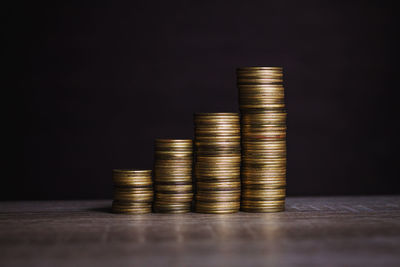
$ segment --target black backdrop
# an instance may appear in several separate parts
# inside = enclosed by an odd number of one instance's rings
[[[192,112],[225,112],[238,110],[235,68],[241,66],[284,66],[288,113],[288,195],[385,194],[400,193],[396,175],[395,146],[396,99],[390,96],[396,90],[395,75],[397,59],[397,21],[394,5],[387,1],[294,1],[167,1],[87,2],[55,1],[47,4],[34,1],[16,4],[5,12],[6,55],[11,56],[10,67],[13,71],[13,89],[23,95],[17,102],[22,105],[23,158],[17,172],[5,178],[1,199],[40,199],[111,198],[111,168],[152,168],[153,140],[157,138],[189,138],[193,136]]]

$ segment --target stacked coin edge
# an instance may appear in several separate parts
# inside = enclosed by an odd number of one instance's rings
[[[237,69],[237,84],[239,91],[239,102],[241,114],[242,148],[242,168],[241,172],[242,180],[242,193],[241,210],[249,212],[276,212],[285,210],[286,182],[286,119],[285,98],[284,89],[282,85],[283,79],[282,67],[247,67]]]
[[[137,214],[150,213],[152,210],[152,204],[154,195],[152,177],[152,170],[120,169],[113,169],[114,199],[112,203],[112,212],[116,213],[133,214]]]
[[[192,177],[193,155],[193,141],[190,139],[155,139],[154,181],[155,185],[155,196],[153,208],[155,212],[168,213],[185,213],[191,211],[193,196],[193,182]]]
[[[241,158],[240,149],[240,117],[238,113],[194,113],[195,135],[195,170],[196,192],[195,200],[196,212],[205,213],[217,213],[221,214],[228,213],[234,213],[240,210],[240,162]]]

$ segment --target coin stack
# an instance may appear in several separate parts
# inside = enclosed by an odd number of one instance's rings
[[[155,185],[155,194],[154,211],[156,212],[173,213],[185,213],[191,211],[193,196],[192,168],[193,164],[193,141],[190,139],[156,139],[155,144],[155,162],[154,167],[155,173],[154,177]]]
[[[197,113],[194,115],[195,129],[195,166],[196,192],[196,211],[203,213],[233,213],[238,211],[240,207],[240,193],[241,189],[240,178],[240,163],[241,159],[240,134],[240,118],[238,113]]]
[[[242,195],[241,210],[251,212],[272,212],[283,211],[285,207],[286,165],[286,114],[284,96],[284,89],[282,84],[283,78],[282,68],[278,67],[247,67],[237,69],[237,85],[239,89],[239,96],[241,115],[242,137]]]
[[[114,196],[114,200],[112,204],[112,211],[115,213],[137,214],[146,213],[150,213],[152,209],[153,194],[151,170],[118,169],[117,169],[113,169]]]

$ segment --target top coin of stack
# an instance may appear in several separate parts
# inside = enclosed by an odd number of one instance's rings
[[[239,114],[235,113],[197,113],[194,115],[195,129],[195,176],[197,189],[196,194],[196,211],[203,213],[230,213],[237,212],[240,207],[240,163],[241,159],[240,148],[240,121]]]
[[[121,213],[134,214],[147,213],[151,212],[153,197],[153,190],[152,185],[151,170],[118,169],[113,169],[114,196],[114,200],[112,204],[112,211],[115,213]]]
[[[192,176],[193,154],[193,141],[190,139],[156,139],[155,144],[155,161],[154,168],[155,172],[154,176],[155,186],[155,195],[154,210],[157,212],[172,213],[182,213],[189,212],[191,208],[193,196]]]
[[[278,67],[247,67],[237,69],[237,85],[239,89],[239,94],[240,108],[242,117],[241,121],[242,131],[242,197],[241,210],[251,212],[266,212],[283,211],[285,206],[286,166],[286,116],[284,96],[284,89],[282,85],[283,77],[282,68]]]

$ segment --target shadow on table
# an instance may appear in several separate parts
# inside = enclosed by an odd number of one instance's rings
[[[93,208],[89,208],[88,211],[98,212],[105,213],[112,213],[111,206],[106,206],[104,207],[99,207]]]

